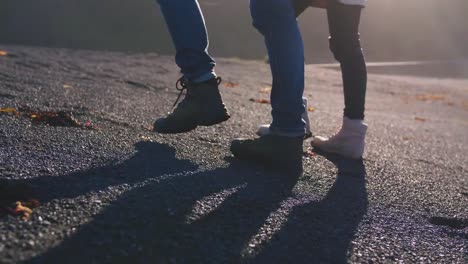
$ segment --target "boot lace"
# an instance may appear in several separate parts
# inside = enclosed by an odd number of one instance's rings
[[[186,78],[184,77],[182,77],[178,79],[176,83],[176,88],[179,92],[178,96],[172,107],[172,111],[173,110],[175,106],[176,106],[185,90],[187,90],[188,84],[188,82]]]
[[[176,83],[176,88],[179,92],[178,96],[172,107],[172,111],[174,108],[177,104],[185,91],[187,90],[189,82],[185,77],[182,77],[178,79]],[[218,85],[222,82],[222,81],[221,77],[216,77],[217,86]],[[189,95],[188,93],[187,95]]]

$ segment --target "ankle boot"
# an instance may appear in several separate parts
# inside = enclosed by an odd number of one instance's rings
[[[357,159],[361,158],[364,152],[365,144],[365,136],[367,131],[368,125],[363,122],[363,120],[354,120],[344,117],[342,127],[338,133],[333,136],[329,138],[319,136],[315,137],[311,143],[312,147],[319,149],[323,151],[338,154],[348,158]]]
[[[174,105],[175,106],[180,98],[184,90],[187,90],[184,99],[175,108],[172,113],[169,113],[166,117],[157,119],[154,124],[154,131],[160,133],[181,133],[190,131],[194,129],[198,126],[209,126],[218,124],[229,119],[230,116],[222,100],[218,87],[221,81],[221,78],[214,78],[202,83],[191,83],[182,78],[177,83],[176,87],[180,92],[179,96]]]

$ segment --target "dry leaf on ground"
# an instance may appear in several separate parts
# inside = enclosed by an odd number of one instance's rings
[[[19,115],[19,112],[14,108],[0,108],[0,113],[9,114]]]
[[[249,99],[249,101],[254,102],[256,102],[262,104],[270,104],[270,101],[266,99],[256,99],[253,98]]]
[[[47,124],[52,126],[75,127],[85,127],[81,123],[72,116],[72,114],[62,111],[55,112],[49,111],[24,111],[26,116],[28,116],[35,122],[39,122]]]
[[[239,85],[239,83],[237,83],[228,81],[224,83],[224,86],[230,88],[232,88]]]
[[[13,108],[0,108],[0,113],[8,114],[21,115],[32,120],[34,122],[40,123],[44,123],[51,126],[74,127],[78,127],[88,129],[96,129],[93,123],[89,120],[82,123],[75,118],[71,112],[61,111],[38,111],[32,110],[28,108],[21,108],[17,109]]]
[[[24,220],[29,220],[33,212],[33,209],[38,207],[40,203],[36,200],[32,199],[25,202],[18,201],[16,202],[15,203],[13,208],[7,207],[2,208],[2,211],[7,212],[5,213],[16,217],[20,217]]]
[[[308,107],[307,111],[309,112],[313,112],[317,109],[313,107],[312,107]]]
[[[416,99],[420,101],[428,102],[437,101],[441,101],[446,99],[446,97],[442,95],[432,94],[428,94],[424,95],[420,95],[416,96]]]
[[[32,209],[39,207],[40,204],[38,200],[31,198],[35,196],[36,191],[29,185],[23,183],[19,183],[6,181],[0,181],[0,217],[7,215],[10,215],[16,217],[22,217],[24,220],[28,220],[32,213]]]
[[[18,201],[18,202],[15,203],[16,207],[13,209],[16,214],[16,215],[21,216],[23,220],[28,220],[30,217],[32,213],[32,209],[31,209],[27,207],[22,205],[22,203]]]
[[[421,122],[425,122],[428,120],[425,118],[419,117],[415,117],[415,120]]]

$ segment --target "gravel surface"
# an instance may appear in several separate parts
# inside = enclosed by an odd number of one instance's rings
[[[258,125],[269,121],[270,106],[249,99],[267,99],[271,80],[268,66],[261,62],[219,58],[217,71],[224,81],[221,90],[233,117],[229,121],[213,127],[201,127],[192,132],[178,135],[158,135],[148,130],[155,118],[168,112],[176,97],[175,82],[179,75],[171,57],[154,54],[119,53],[8,46],[0,46],[8,55],[0,57],[0,108],[31,109],[37,111],[65,111],[82,123],[91,122],[94,129],[41,124],[23,115],[0,114],[0,187],[28,186],[41,203],[28,221],[8,215],[0,219],[0,263],[360,263],[467,263],[468,256],[468,80],[370,75],[366,119],[370,127],[364,161],[353,161],[334,156],[305,154],[303,160],[304,174],[299,176],[267,170],[259,166],[238,161],[229,153],[229,143],[234,137],[252,137]],[[339,72],[307,65],[306,94],[315,111],[310,114],[314,134],[331,134],[339,127],[343,102]]]

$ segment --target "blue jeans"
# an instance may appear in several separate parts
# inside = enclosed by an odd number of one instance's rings
[[[253,24],[264,37],[268,53],[272,75],[272,90],[271,94],[272,112],[272,116],[273,120],[270,126],[271,131],[275,134],[289,136],[301,136],[305,134],[305,121],[301,118],[302,114],[305,110],[302,99],[304,87],[304,50],[302,38],[296,18],[296,14],[292,0],[250,0],[250,7],[251,13],[253,20]]]
[[[204,18],[197,0],[157,0],[168,27],[170,33],[176,50],[176,62],[185,78],[193,82],[203,82],[217,76],[214,71],[215,63],[213,59],[208,53],[208,38]]]

